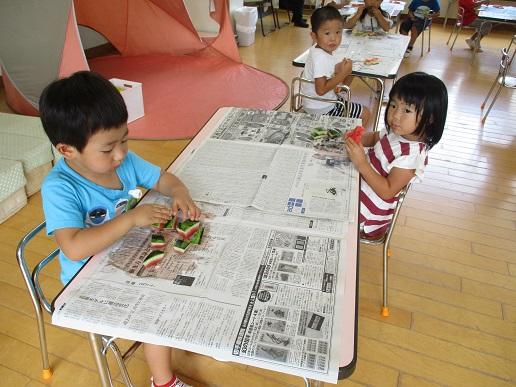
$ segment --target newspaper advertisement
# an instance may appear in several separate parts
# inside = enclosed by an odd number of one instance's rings
[[[356,122],[349,119],[321,118],[298,114],[233,108],[212,135],[190,151],[176,170],[203,212],[201,239],[183,251],[176,249],[180,238],[176,225],[170,228],[159,225],[135,228],[103,252],[93,256],[55,301],[52,322],[57,325],[110,336],[169,346],[250,365],[332,383],[337,383],[342,337],[341,327],[344,316],[344,305],[340,298],[346,291],[346,268],[349,264],[348,241],[350,222],[356,215],[357,174],[344,153],[314,149],[305,136],[314,126],[353,129]],[[150,190],[141,201],[170,205],[172,199]],[[248,122],[257,122],[256,126],[247,128]]]

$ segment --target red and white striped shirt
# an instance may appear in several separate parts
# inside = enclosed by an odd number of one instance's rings
[[[425,167],[428,161],[426,145],[424,143],[416,141],[410,141],[396,134],[392,133],[388,134],[385,129],[380,132],[380,139],[367,153],[368,160],[375,171],[385,177],[388,175],[393,167],[415,170],[415,175],[412,180],[420,181],[423,177]],[[372,237],[382,235],[388,227],[392,218],[398,197],[398,194],[393,198],[386,200],[380,198],[366,182],[362,178],[361,182],[360,203],[360,222],[365,234]]]

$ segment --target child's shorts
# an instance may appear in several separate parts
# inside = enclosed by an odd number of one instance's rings
[[[415,27],[418,35],[422,32],[424,27],[425,27],[425,21],[424,19],[416,18],[416,20],[412,20],[409,16],[409,18],[407,18],[401,23],[400,28],[400,32],[407,33],[410,31],[413,26]],[[427,22],[426,28],[431,23],[429,22]]]
[[[340,104],[336,104],[334,108],[328,112],[323,115],[336,116],[344,116],[346,111],[347,103],[342,97],[338,96],[338,100],[343,102],[344,106]],[[349,117],[352,118],[360,118],[362,114],[363,108],[361,104],[350,102],[349,107],[350,112]]]

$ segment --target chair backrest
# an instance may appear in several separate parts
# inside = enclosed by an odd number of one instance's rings
[[[499,73],[499,77],[501,77],[502,85],[506,87],[505,77],[506,79],[508,69],[509,67],[509,53],[508,48],[504,48],[500,51],[502,51],[502,57],[500,61]]]
[[[36,263],[33,269],[29,267],[26,257],[26,249],[29,243],[40,233],[46,228],[46,222],[42,222],[23,237],[19,243],[16,251],[17,261],[21,271],[35,310],[38,327],[40,346],[43,368],[43,379],[49,379],[52,375],[52,371],[50,367],[46,339],[46,335],[42,310],[52,314],[53,310],[52,304],[45,295],[40,285],[39,276],[41,272],[60,252],[59,248],[55,248],[52,252]],[[102,336],[103,348],[104,357],[109,348],[115,357],[118,366],[123,379],[127,387],[132,385],[124,360],[132,355],[141,343],[135,342],[123,355],[114,341],[114,338]]]
[[[389,245],[395,225],[399,215],[402,205],[407,194],[410,188],[412,183],[409,182],[400,192],[397,200],[395,209],[390,223],[384,234],[377,238],[373,239],[364,238],[360,237],[360,242],[367,244],[371,244],[376,245],[384,243],[384,244]]]
[[[42,222],[37,226],[26,234],[19,243],[16,253],[19,266],[34,305],[39,304],[50,314],[53,312],[51,302],[48,300],[40,286],[39,277],[40,272],[58,255],[60,250],[56,248],[49,254],[36,264],[32,271],[29,269],[25,255],[25,250],[28,244],[41,232],[45,229],[46,223]]]
[[[463,7],[458,7],[456,21],[456,25],[457,27],[461,27],[463,24],[464,15],[465,11]]]
[[[343,117],[349,117],[349,111],[348,107],[351,99],[351,91],[348,85],[338,85],[340,95],[344,93],[346,97],[343,102],[337,99],[331,99],[315,96],[308,95],[302,92],[302,84],[315,84],[314,80],[309,80],[303,77],[303,73],[301,73],[299,77],[294,77],[291,82],[290,101],[290,112],[296,112],[303,111],[303,100],[308,99],[341,105],[345,113]]]
[[[512,38],[507,48],[507,53],[512,56],[508,63],[509,67],[510,66],[516,54],[516,33]],[[512,51],[512,55],[511,55],[511,51]]]

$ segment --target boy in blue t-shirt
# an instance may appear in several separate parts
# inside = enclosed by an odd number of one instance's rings
[[[128,150],[127,110],[121,94],[110,82],[98,74],[82,70],[70,76],[53,82],[44,89],[39,104],[41,119],[44,129],[50,140],[63,157],[58,162],[45,179],[42,188],[42,198],[48,236],[53,234],[60,249],[61,280],[65,285],[86,262],[87,258],[104,250],[126,234],[131,228],[165,222],[180,210],[186,218],[196,219],[200,218],[200,211],[193,201],[185,185],[175,176],[144,160]],[[172,373],[170,361],[171,348],[144,343],[144,352],[153,377],[153,385],[174,386],[187,386]],[[138,187],[151,188],[173,198],[172,208],[154,204],[140,205],[128,211],[132,206],[131,195]]]
[[[404,56],[406,57],[410,56],[415,42],[417,38],[425,28],[427,28],[433,19],[439,16],[440,9],[439,0],[413,0],[409,6],[408,17],[400,24],[400,34],[406,35],[410,32],[410,39],[409,44]]]

